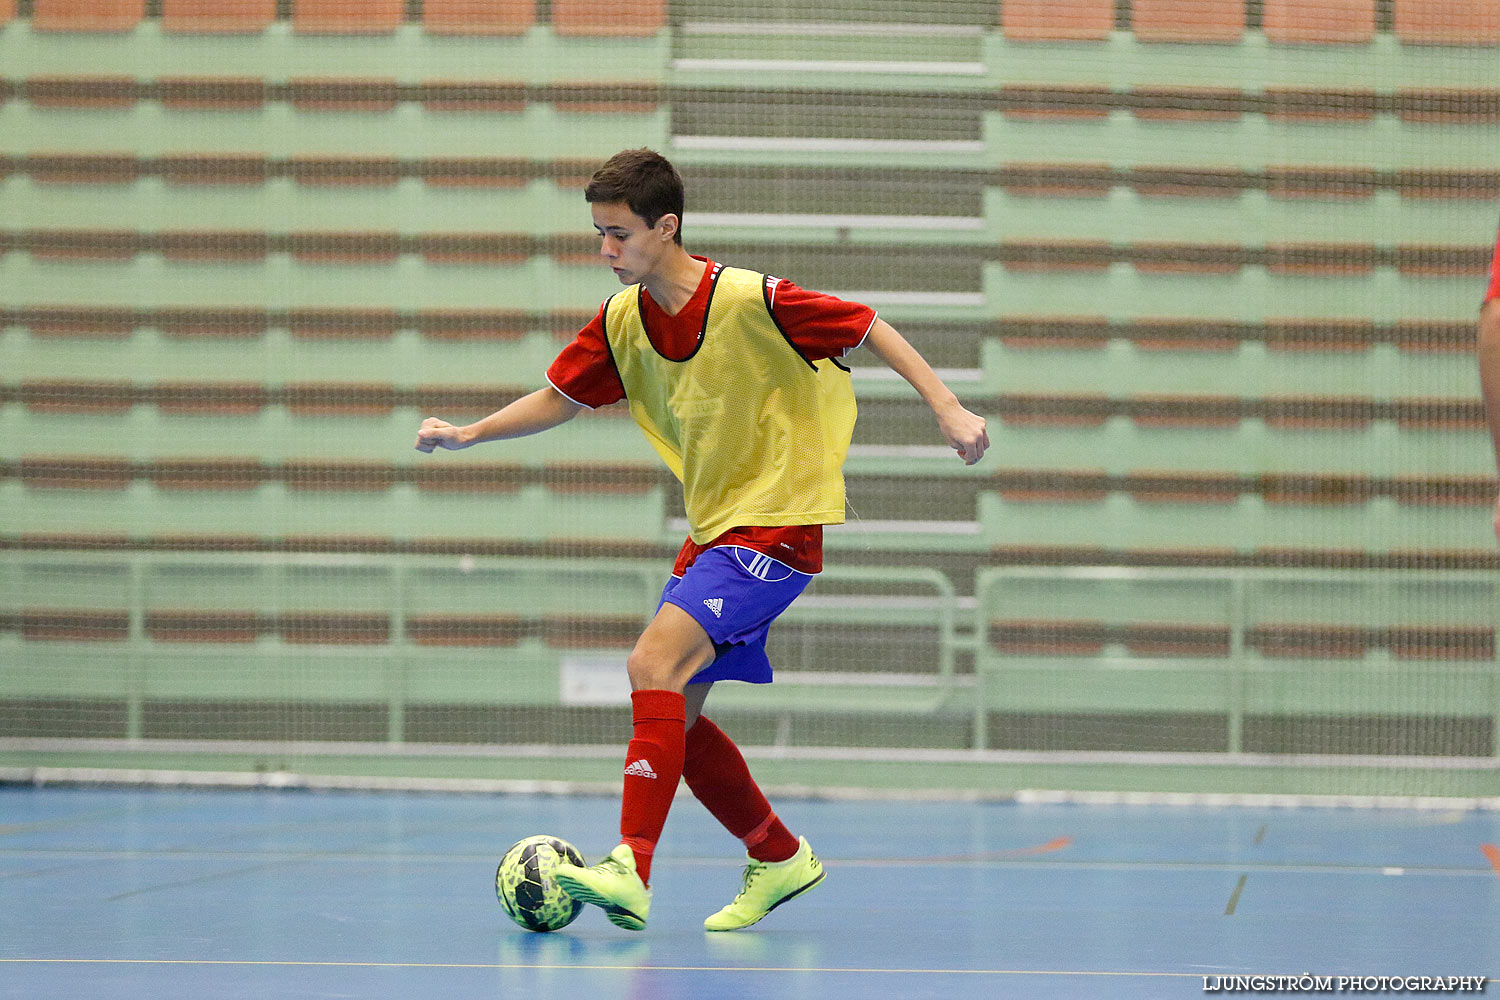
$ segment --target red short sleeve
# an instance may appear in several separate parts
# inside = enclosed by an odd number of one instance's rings
[[[1500,299],[1500,237],[1498,237],[1490,271],[1490,281],[1485,301]]]
[[[606,341],[602,306],[600,311],[559,354],[547,371],[546,378],[553,387],[574,402],[593,408],[609,405],[624,398],[625,392]]]
[[[840,357],[861,344],[875,321],[876,313],[870,307],[826,294],[806,290],[789,281],[767,277],[767,289],[773,315],[782,330],[803,355],[812,361]]]

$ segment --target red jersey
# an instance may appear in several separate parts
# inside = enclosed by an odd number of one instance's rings
[[[1485,298],[1486,302],[1500,298],[1500,237],[1497,237],[1495,252],[1491,266],[1489,287]]]
[[[770,277],[767,284],[773,318],[790,343],[810,361],[841,357],[864,342],[877,314],[867,306],[801,288],[788,281]],[[545,375],[549,383],[570,400],[593,409],[623,400],[625,393],[606,341],[603,308],[556,358]],[[821,571],[822,525],[774,527],[749,526],[731,529],[702,547],[688,541],[678,558],[674,573],[679,574],[703,551],[716,545],[737,544],[763,553],[807,574]],[[686,305],[676,315],[668,314],[642,289],[642,318],[652,346],[666,358],[690,357],[704,332],[714,278],[722,265],[699,257],[707,265],[702,279]]]

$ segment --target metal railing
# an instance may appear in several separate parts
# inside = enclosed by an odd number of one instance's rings
[[[980,690],[976,697],[975,747],[985,747],[985,727],[979,713],[996,710],[994,691],[1025,671],[1051,671],[1060,687],[1130,674],[1140,678],[1161,677],[1161,707],[1170,709],[1175,699],[1169,676],[1201,676],[1214,682],[1180,700],[1200,703],[1203,690],[1222,692],[1220,708],[1226,718],[1225,749],[1234,754],[1246,750],[1245,725],[1255,706],[1251,688],[1258,683],[1281,683],[1294,689],[1318,683],[1344,685],[1349,713],[1422,714],[1420,680],[1458,684],[1457,692],[1431,700],[1467,703],[1468,715],[1490,719],[1490,756],[1500,756],[1500,647],[1493,630],[1500,617],[1500,573],[1452,571],[1217,568],[1007,567],[982,570],[976,577],[973,639]],[[1062,623],[1075,619],[1168,623],[1187,618],[1177,606],[1150,607],[1151,588],[1190,594],[1192,623],[1217,627],[1222,646],[1210,655],[1142,655],[1123,649],[1104,632],[1090,652],[1070,651],[1060,642],[1057,651],[1039,655],[1003,649],[995,640],[999,621],[1030,617]],[[1395,655],[1369,638],[1415,631],[1439,634],[1449,627],[1487,633],[1487,642],[1462,643],[1424,657]],[[1077,603],[1044,616],[1018,615],[1005,598],[1027,587],[1045,593],[1071,589]],[[1302,655],[1266,651],[1256,637],[1275,625],[1306,630]],[[1319,589],[1339,595],[1347,615],[1320,615],[1315,602],[1299,605],[1297,595],[1315,595]],[[1436,616],[1425,592],[1457,590],[1464,606]],[[1108,589],[1132,590],[1127,615],[1112,615],[1103,599]],[[1317,655],[1318,627],[1327,625],[1330,645],[1343,633],[1355,647]],[[1409,697],[1375,697],[1357,687],[1405,688]],[[1102,599],[1094,614],[1073,613],[1091,589]],[[1288,708],[1289,713],[1321,711],[1312,704]]]
[[[1224,750],[1245,752],[1247,719],[1267,713],[1275,691],[1282,714],[1449,715],[1489,720],[1489,756],[1500,756],[1500,661],[1493,629],[1500,616],[1500,573],[1454,571],[1069,567],[993,567],[978,572],[974,598],[960,597],[948,577],[936,570],[831,566],[782,619],[789,624],[821,623],[852,630],[871,623],[936,630],[936,669],[903,673],[900,663],[850,660],[849,669],[779,670],[777,685],[748,694],[740,703],[750,710],[937,713],[970,719],[972,748],[985,751],[996,712],[1211,710],[1225,719]],[[415,643],[407,623],[423,606],[421,592],[442,575],[453,587],[475,587],[475,605],[482,606],[486,586],[505,580],[524,589],[547,579],[563,591],[623,619],[649,620],[664,580],[664,567],[655,560],[228,552],[80,551],[16,552],[0,567],[0,698],[79,697],[65,675],[69,660],[87,660],[92,694],[124,700],[127,739],[141,738],[145,705],[152,696],[194,697],[198,677],[211,679],[213,692],[247,700],[279,693],[250,676],[226,676],[235,662],[274,666],[281,657],[312,665],[360,661],[379,671],[353,697],[379,696],[385,702],[388,742],[400,743],[412,682],[447,657],[529,658],[514,676],[527,704],[555,704],[556,651],[464,650]],[[287,644],[268,634],[230,647],[154,640],[147,622],[153,611],[180,607],[184,585],[211,571],[266,574],[243,589],[266,617],[299,594],[286,589],[287,574],[324,572],[335,587],[342,572],[374,584],[360,598],[382,624],[383,642],[368,644]],[[1170,656],[1126,648],[1105,634],[1091,643],[1059,642],[1052,648],[1021,648],[1003,641],[1002,623],[1019,619],[1047,622],[1192,623],[1211,626],[1219,644],[1209,655],[1189,647]],[[1398,652],[1377,641],[1327,654],[1267,651],[1263,633],[1269,622],[1323,622],[1341,612],[1358,639],[1416,627],[1440,634],[1450,624],[1481,638],[1467,645]],[[62,643],[25,640],[27,610],[51,604],[80,609],[106,605],[125,613],[112,642]],[[319,691],[337,687],[337,672],[331,670]],[[201,606],[215,608],[212,595],[198,595]],[[959,661],[972,654],[972,675]]]

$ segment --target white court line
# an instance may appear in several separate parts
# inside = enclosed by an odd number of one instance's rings
[[[546,795],[617,795],[618,780],[601,782],[524,779],[468,779],[367,777],[268,772],[264,773],[41,767],[37,768],[0,768],[0,783],[34,785],[122,785],[127,786],[443,792]],[[1500,811],[1500,797],[1472,798],[1236,793],[1085,792],[1037,789],[996,792],[937,788],[923,789],[774,785],[766,788],[781,796],[843,800],[912,800],[1008,801],[1042,804],[1069,803],[1129,806],[1378,809],[1431,811]],[[1312,762],[1295,756],[1227,754],[1222,762],[1204,754],[1037,751],[916,750],[909,748],[802,748],[744,747],[745,757],[755,759],[1001,764],[1143,764],[1149,766],[1218,765],[1279,767],[1314,764],[1334,769],[1413,766],[1430,769],[1430,761],[1337,756]],[[595,759],[619,759],[616,747],[604,745],[580,747],[546,745],[440,747],[455,756],[513,758],[564,756]],[[355,747],[355,756],[419,757],[428,755],[411,744]],[[112,752],[170,749],[185,741],[123,741],[82,741],[114,744]],[[308,744],[302,755],[349,756],[349,746]],[[1493,767],[1494,759],[1481,757],[1443,766]],[[256,743],[266,754],[287,753],[282,743]],[[203,740],[206,754],[234,751]]]
[[[367,968],[372,969],[470,969],[491,970],[514,969],[584,971],[788,973],[918,975],[1101,977],[1201,979],[1197,973],[1125,971],[1086,971],[1064,970],[824,967],[806,966],[689,966],[641,964],[606,964],[583,962],[555,963],[445,963],[283,960],[69,958],[0,958],[0,965],[96,965]]]
[[[1319,863],[1227,861],[1116,861],[1073,859],[1057,856],[1048,857],[1017,853],[1010,855],[987,854],[930,858],[870,857],[839,857],[838,866],[876,868],[906,866],[915,864],[965,866],[978,862],[1015,869],[1114,872],[1155,872],[1159,871],[1227,873],[1250,871],[1261,873],[1492,879],[1493,873],[1486,865],[1466,868],[1429,866],[1389,866],[1370,863]],[[379,849],[319,851],[315,853],[271,850],[174,850],[169,853],[145,849],[38,848],[0,849],[0,857],[74,861],[67,868],[98,861],[189,862],[198,863],[255,858],[323,863],[368,864],[371,859],[390,861],[394,855]],[[436,865],[448,864],[466,866],[493,861],[490,854],[403,852],[399,855],[400,861]],[[672,865],[726,869],[738,863],[729,858],[673,856]]]
[[[691,217],[694,225],[763,228],[921,229],[965,231],[983,230],[986,221],[981,217],[928,215],[831,215],[808,213],[764,213],[694,212]]]
[[[934,61],[844,60],[792,60],[725,58],[677,58],[672,61],[672,70],[684,72],[710,72],[827,73],[843,74],[858,73],[898,75],[984,76],[988,70],[983,62]]]

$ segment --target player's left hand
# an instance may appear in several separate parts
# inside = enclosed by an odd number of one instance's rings
[[[940,427],[948,443],[969,466],[980,461],[990,444],[986,429],[986,419],[956,404],[952,409],[939,416]]]

